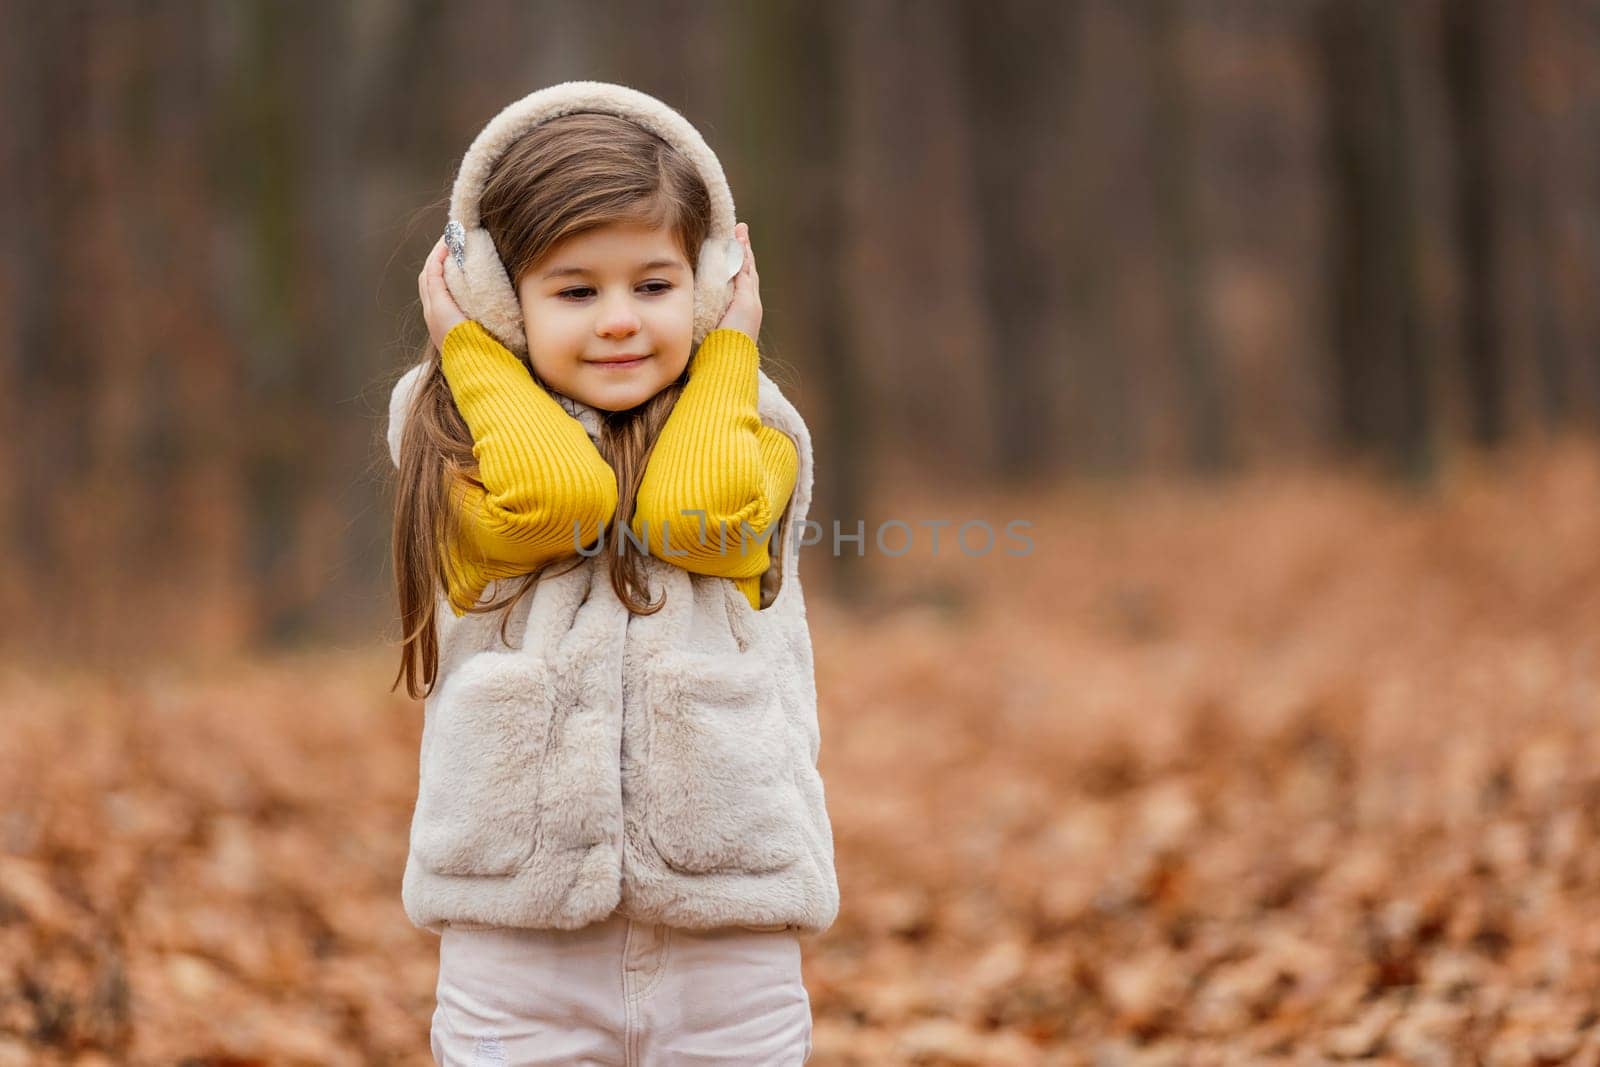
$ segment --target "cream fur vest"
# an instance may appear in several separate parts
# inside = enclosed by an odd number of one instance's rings
[[[620,912],[632,918],[689,928],[780,924],[816,934],[831,925],[839,906],[831,829],[817,765],[820,744],[811,642],[798,570],[798,540],[811,498],[813,460],[809,429],[775,384],[761,371],[757,406],[763,422],[790,434],[799,455],[797,485],[773,539],[760,610],[728,579],[696,575],[654,557],[643,560],[651,594],[666,601],[655,615],[633,617],[615,595],[603,559],[587,557],[569,573],[543,577],[515,607],[507,627],[510,648],[499,640],[500,612],[455,617],[442,597],[438,607],[440,675],[425,704],[418,791],[402,888],[404,910],[415,925],[440,933],[446,924],[573,929]],[[391,399],[389,442],[395,461],[417,367],[398,383]],[[597,438],[598,413],[563,396],[562,403]],[[491,583],[484,597],[504,596],[511,584]]]

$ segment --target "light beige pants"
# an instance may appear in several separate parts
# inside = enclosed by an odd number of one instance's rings
[[[802,980],[800,947],[795,931],[741,927],[689,930],[615,916],[576,930],[445,927],[440,942],[440,965],[430,1042],[440,1067],[523,1067],[527,1065],[606,1065],[610,1067],[669,1067],[710,1064],[797,1066],[810,1058],[812,1021],[809,998]]]

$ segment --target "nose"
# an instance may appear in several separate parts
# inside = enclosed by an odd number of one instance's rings
[[[596,332],[599,336],[609,338],[623,338],[637,332],[641,324],[638,316],[625,297],[605,302],[599,310],[599,315],[596,325]]]

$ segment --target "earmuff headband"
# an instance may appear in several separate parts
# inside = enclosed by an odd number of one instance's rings
[[[622,85],[592,81],[569,81],[538,90],[506,106],[480,131],[465,154],[454,182],[445,240],[450,253],[445,262],[445,281],[463,313],[479,322],[506,347],[523,356],[527,351],[521,308],[508,273],[479,217],[479,199],[493,166],[510,146],[529,129],[556,117],[579,112],[598,112],[628,119],[665,141],[692,162],[707,188],[711,204],[711,230],[700,251],[695,280],[693,344],[698,345],[720,320],[731,297],[730,283],[743,263],[743,248],[734,236],[735,212],[732,196],[720,162],[696,129],[681,114],[653,96]]]

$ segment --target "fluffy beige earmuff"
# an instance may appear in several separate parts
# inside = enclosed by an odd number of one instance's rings
[[[663,139],[692,162],[705,184],[711,200],[711,227],[699,255],[695,283],[693,343],[697,345],[720,321],[732,297],[731,281],[743,265],[743,247],[734,236],[735,212],[732,196],[719,160],[698,132],[681,114],[649,94],[621,85],[592,81],[569,81],[538,90],[506,106],[480,131],[465,154],[454,183],[445,238],[449,249],[444,270],[447,287],[466,316],[477,321],[511,351],[526,356],[527,348],[521,309],[512,282],[490,236],[480,223],[479,200],[487,177],[498,158],[527,130],[549,119],[578,112],[599,112],[628,119]]]

